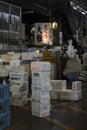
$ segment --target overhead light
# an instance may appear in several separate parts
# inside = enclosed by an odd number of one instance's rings
[[[84,12],[80,12],[84,15],[87,13]]]
[[[58,24],[55,20],[52,24],[52,28],[55,29],[57,28]]]
[[[77,7],[73,7],[74,10],[77,10]]]

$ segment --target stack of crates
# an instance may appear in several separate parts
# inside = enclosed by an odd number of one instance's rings
[[[10,90],[8,85],[4,84],[0,84],[0,130],[4,130],[5,128],[9,127],[11,123],[10,112]]]

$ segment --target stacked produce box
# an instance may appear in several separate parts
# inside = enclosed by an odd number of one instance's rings
[[[50,114],[50,92],[51,88],[50,77],[50,63],[48,62],[32,62],[31,64],[32,80],[32,115],[39,117],[43,117],[51,115]]]
[[[28,89],[28,73],[22,70],[25,70],[20,68],[22,67],[17,66],[19,67],[15,67],[14,65],[14,69],[10,72],[10,85],[11,83],[10,90],[12,94],[11,103],[11,104],[17,106],[22,106],[26,104],[27,104]]]
[[[4,84],[0,84],[0,130],[4,130],[5,128],[9,127],[11,123],[10,110],[10,90],[8,85]]]

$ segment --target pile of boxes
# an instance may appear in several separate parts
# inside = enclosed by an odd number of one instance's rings
[[[8,85],[4,84],[0,84],[0,130],[3,130],[11,125],[11,121],[10,108],[10,90]]]
[[[82,84],[81,86],[81,81],[76,81],[72,82],[72,86],[71,89],[67,89],[67,85],[66,80],[51,80],[52,91],[51,92],[51,98],[54,99],[68,100],[77,101],[81,99],[82,97],[82,92],[81,88]]]
[[[11,104],[17,106],[22,106],[26,104],[27,104],[28,89],[28,73],[24,71],[24,67],[22,66],[18,67],[20,66],[14,66],[11,72],[10,73],[10,81],[11,87],[10,85],[11,97]]]
[[[50,92],[51,88],[50,75],[50,63],[48,62],[32,62],[31,64],[32,80],[32,101],[31,99],[32,103],[31,101],[32,106],[31,104],[32,108],[32,115],[39,117],[43,117],[51,115],[50,114]]]

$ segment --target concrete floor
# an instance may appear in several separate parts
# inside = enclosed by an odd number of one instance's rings
[[[11,127],[10,127],[5,130],[87,130],[87,86],[85,85],[83,85],[82,94],[83,92],[83,98],[80,100],[76,102],[68,101],[53,101],[52,104],[51,115],[49,117],[41,118],[35,117],[31,115],[31,109],[30,105],[25,106],[21,107],[16,107],[12,106],[11,109],[11,119],[12,117]]]

